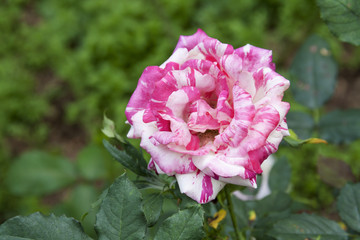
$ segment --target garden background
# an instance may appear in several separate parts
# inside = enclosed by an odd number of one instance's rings
[[[129,128],[125,123],[124,109],[144,68],[150,65],[160,65],[172,52],[180,35],[192,35],[199,27],[209,35],[237,48],[247,43],[272,50],[277,70],[291,81],[292,85],[285,98],[292,106],[288,119],[289,125],[301,138],[324,137],[330,144],[305,145],[297,150],[283,143],[275,157],[288,162],[282,170],[282,176],[291,178],[290,192],[293,198],[305,204],[311,212],[315,212],[335,220],[339,220],[334,204],[340,188],[347,182],[358,182],[360,175],[360,151],[358,110],[360,106],[360,48],[340,41],[329,31],[328,27],[320,17],[320,11],[315,1],[309,0],[284,1],[280,0],[205,0],[134,0],[130,1],[100,0],[77,1],[65,0],[5,0],[0,3],[0,189],[0,223],[16,215],[27,215],[36,211],[47,213],[53,212],[81,219],[83,214],[89,211],[101,192],[118,176],[124,171],[121,165],[115,162],[103,147],[101,139],[106,138],[101,131],[104,112],[115,121],[119,132],[124,136]],[[307,106],[298,90],[294,60],[296,54],[303,44],[314,33],[331,46],[325,55],[334,59],[338,69],[337,82],[330,83],[331,97],[324,105]],[[345,128],[332,132],[319,129],[321,117],[334,110],[335,116],[347,112]],[[85,230],[91,235],[95,214],[91,211],[84,221]],[[318,78],[318,88],[326,87],[328,83]],[[349,117],[349,109],[358,109]]]

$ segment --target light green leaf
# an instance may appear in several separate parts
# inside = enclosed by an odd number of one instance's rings
[[[349,143],[355,140],[360,138],[360,109],[349,109],[347,110],[338,110],[330,112],[321,118],[319,124],[319,131],[320,137],[332,143]]]
[[[321,107],[332,95],[334,91],[337,77],[337,65],[331,55],[329,46],[325,40],[315,35],[309,37],[297,52],[290,69],[290,72],[293,76],[295,80],[291,87],[295,100],[307,107],[314,109]]]
[[[116,132],[115,123],[104,114],[103,121],[103,128],[101,130],[107,137],[111,138],[115,138],[119,140],[119,141],[124,143],[125,142],[123,138]]]
[[[298,138],[298,137],[295,132],[290,129],[289,128],[290,135],[283,138],[290,146],[295,147],[302,146],[300,145],[307,144],[314,144],[327,143],[325,140],[317,138],[310,138],[303,140]]]
[[[92,239],[84,233],[80,223],[74,219],[63,216],[58,217],[53,214],[49,216],[45,216],[40,213],[35,213],[31,215],[26,217],[19,216],[12,218],[8,220],[0,226],[0,237],[6,237],[10,236],[13,238],[5,238],[3,239],[15,240],[19,238],[26,239],[46,239],[67,240],[71,239],[88,240]]]
[[[100,205],[100,209],[96,216],[96,221],[95,228],[98,234],[100,240],[116,240],[120,239],[133,240],[144,239],[146,228],[146,220],[143,212],[141,208],[142,204],[141,199],[141,195],[139,191],[131,181],[127,178],[126,174],[124,174],[116,180],[110,187],[107,194]]]
[[[203,218],[204,212],[201,206],[196,206],[198,207],[193,207],[185,210],[181,210],[168,218],[163,222],[155,236],[154,240],[193,240],[200,239],[204,236],[203,227]]]
[[[344,187],[342,188],[339,196],[337,200],[337,207],[339,211],[339,213],[343,221],[351,228],[356,231],[360,232],[360,183],[352,185],[348,184]]]
[[[317,3],[320,9],[321,17],[327,24],[331,32],[338,37],[340,40],[351,43],[355,45],[360,45],[360,2],[357,0],[317,0]]]
[[[302,214],[300,215],[292,215],[277,222],[272,229],[269,234],[278,240],[303,240],[307,238],[310,239],[316,239],[320,236],[320,239],[333,240],[347,240],[347,234],[336,222],[314,215]]]
[[[64,187],[73,182],[76,178],[76,173],[73,164],[68,159],[58,156],[51,155],[42,151],[36,151],[34,150],[23,154],[17,159],[11,167],[6,178],[6,182],[8,187],[13,194],[20,195],[37,195],[48,194]]]

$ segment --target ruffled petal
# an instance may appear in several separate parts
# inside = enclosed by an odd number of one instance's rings
[[[155,82],[163,78],[165,74],[164,70],[156,66],[151,66],[146,68],[140,78],[136,89],[130,99],[125,111],[126,117],[130,124],[132,124],[132,116],[138,112],[145,109],[148,105],[152,96],[152,94],[155,88]]]
[[[254,150],[258,148],[263,145],[270,134],[279,124],[280,120],[280,116],[278,111],[271,105],[268,105],[259,109],[256,113],[252,123],[249,129],[248,134],[245,139],[241,143],[241,147],[245,148],[247,152]]]
[[[250,125],[255,114],[255,108],[253,104],[252,105],[252,100],[251,95],[244,90],[240,87],[234,84],[233,91],[233,95],[234,117],[230,124],[223,132],[216,136],[214,142],[216,146],[227,145],[234,147],[238,146],[241,141],[246,137],[248,132],[248,128]]]
[[[200,171],[186,174],[175,174],[181,192],[185,194],[199,203],[203,204],[215,199],[220,190],[225,186],[225,183],[214,179]]]
[[[174,62],[180,65],[185,62],[188,58],[188,50],[185,48],[178,48],[180,49],[176,49],[173,53],[160,67],[160,68],[164,68],[168,63]]]
[[[291,83],[286,79],[271,69],[269,68],[262,68],[253,73],[253,75],[255,82],[256,93],[253,97],[254,104],[255,103],[262,100],[265,98],[270,99],[270,101],[280,101],[283,97],[284,91],[288,89]]]
[[[229,77],[228,83],[230,90],[234,84],[237,83],[237,86],[238,85],[252,96],[254,96],[255,92],[255,87],[254,80],[251,73],[248,72],[243,70],[243,67],[242,58],[236,54],[229,54],[231,55],[226,55],[221,58],[220,61],[221,66]]]
[[[222,56],[230,54],[232,54],[234,51],[233,47],[230,45],[222,43],[216,39],[211,38],[207,38],[197,45],[197,47],[200,51],[206,58],[206,60],[209,60],[215,62],[219,62]]]
[[[234,53],[238,55],[242,60],[243,64],[243,69],[244,71],[253,72],[260,68],[264,67],[268,67],[272,69],[273,70],[275,70],[275,65],[272,61],[272,51],[270,50],[259,48],[248,44],[235,50]]]
[[[218,129],[220,125],[219,124],[216,118],[216,110],[210,107],[206,101],[202,99],[200,99],[192,103],[189,109],[190,110],[190,114],[188,120],[188,125],[190,130],[203,133],[207,130],[214,130]]]
[[[192,49],[198,44],[206,39],[210,38],[203,30],[199,29],[198,29],[196,33],[192,35],[187,36],[181,35],[175,49],[175,51],[180,48],[185,48],[190,51]]]
[[[257,188],[256,177],[245,179],[239,176],[236,176],[228,178],[219,177],[219,179],[218,180],[223,182],[232,184],[236,185],[249,187],[256,188]]]
[[[240,154],[236,157],[232,157],[223,152],[213,153],[215,152],[211,152],[206,155],[202,156],[193,156],[192,160],[195,166],[202,171],[209,175],[214,177],[217,176],[226,177],[230,177],[239,176],[243,178],[247,178],[246,170],[243,166],[247,164],[248,160],[248,156],[241,156]]]
[[[152,159],[161,170],[165,173],[169,175],[173,175],[176,173],[187,173],[192,172],[196,170],[196,168],[192,162],[191,156],[171,151],[166,146],[159,143],[154,145],[152,136],[158,131],[155,122],[148,123],[144,123],[142,120],[144,111],[140,111],[132,117],[133,124],[128,134],[128,138],[141,138],[140,146],[146,150],[152,157]]]

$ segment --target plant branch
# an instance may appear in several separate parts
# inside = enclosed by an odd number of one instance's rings
[[[237,224],[236,217],[233,207],[233,205],[231,197],[231,193],[228,187],[230,185],[226,185],[225,188],[225,193],[227,201],[228,209],[230,213],[231,218],[233,225],[234,230],[236,235],[236,239],[239,240],[245,240],[245,238],[241,232],[240,231]]]

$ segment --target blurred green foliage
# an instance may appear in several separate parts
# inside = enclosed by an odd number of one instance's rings
[[[47,212],[52,208],[60,209],[77,218],[90,207],[90,201],[122,171],[121,167],[114,167],[109,155],[102,151],[100,127],[104,111],[118,123],[120,133],[125,134],[128,128],[125,124],[124,109],[144,68],[149,65],[159,65],[170,56],[180,35],[192,34],[201,27],[208,35],[230,44],[236,48],[247,43],[272,50],[279,71],[286,75],[292,58],[302,42],[312,33],[317,33],[328,41],[340,68],[346,65],[349,70],[357,68],[360,62],[360,50],[340,43],[329,31],[326,25],[320,20],[319,11],[314,1],[310,0],[285,1],[281,0],[220,0],[134,0],[130,1],[100,0],[77,1],[73,0],[4,0],[0,6],[0,137],[0,222],[13,215],[30,213],[39,210]],[[40,149],[49,155],[69,154],[62,161],[70,162],[75,173],[71,184],[50,194],[42,192],[40,197],[35,195],[17,196],[18,191],[11,179],[20,161],[33,161],[24,157],[34,154],[30,149]],[[283,155],[288,155],[293,171],[293,187],[298,197],[314,199],[313,207],[323,203],[330,203],[332,199],[331,189],[319,180],[316,174],[316,145],[297,150],[285,149]],[[339,153],[336,146],[329,146],[329,152],[339,155],[353,167],[358,167],[356,161],[360,156],[357,147],[360,143],[354,143]],[[354,170],[354,174],[359,177],[359,170]],[[89,198],[77,197],[88,194]],[[79,137],[82,144],[76,144]],[[300,153],[290,155],[296,150]]]

